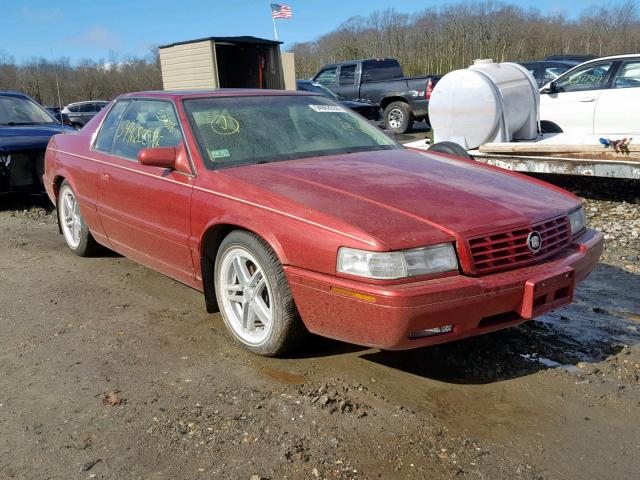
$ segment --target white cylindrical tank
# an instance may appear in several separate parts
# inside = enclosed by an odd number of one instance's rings
[[[474,64],[468,68],[451,72],[442,77],[433,90],[429,104],[429,116],[435,142],[452,141],[469,150],[490,142],[508,142],[514,140],[533,140],[538,136],[537,124],[540,98],[537,83],[525,68],[515,63],[496,63],[491,60],[476,60]]]

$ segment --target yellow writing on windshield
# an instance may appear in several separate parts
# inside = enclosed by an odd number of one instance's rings
[[[210,122],[211,127],[215,133],[222,135],[227,135],[234,134],[239,132],[240,128],[239,122],[233,117],[229,115],[224,114],[220,114],[213,117]]]
[[[122,139],[123,142],[131,144],[141,145],[148,148],[152,148],[160,146],[160,142],[163,137],[158,129],[154,131],[147,129],[133,121],[128,120],[119,124],[115,135],[116,139]]]

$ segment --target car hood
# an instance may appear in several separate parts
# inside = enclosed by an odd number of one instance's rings
[[[422,153],[400,149],[278,162],[225,169],[221,173],[290,200],[292,209],[302,212],[314,211],[336,221],[334,228],[345,224],[363,231],[392,249],[408,248],[457,239],[523,226],[563,214],[580,203],[573,195],[551,185],[498,169],[440,154]]]
[[[51,136],[67,131],[74,131],[57,124],[49,126],[0,126],[0,153],[10,153],[16,151],[32,149],[45,149]]]

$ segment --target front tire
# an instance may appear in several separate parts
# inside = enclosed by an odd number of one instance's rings
[[[403,134],[411,128],[414,121],[414,117],[408,104],[400,101],[396,101],[389,104],[384,110],[384,119],[386,128],[396,134]]]
[[[99,247],[91,235],[88,228],[81,215],[76,195],[68,182],[65,179],[61,184],[58,196],[57,203],[58,222],[66,243],[70,250],[78,256],[85,257],[92,256]]]
[[[286,277],[277,256],[265,241],[256,235],[245,231],[237,230],[230,233],[222,242],[216,256],[214,275],[216,294],[221,315],[231,335],[247,350],[265,356],[274,356],[279,355],[290,349],[301,339],[305,330],[297,311]]]

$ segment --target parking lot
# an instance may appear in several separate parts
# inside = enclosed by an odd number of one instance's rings
[[[637,479],[636,460],[640,447],[640,261],[639,257],[640,201],[637,185],[565,178],[560,183],[585,197],[589,222],[607,234],[607,250],[592,276],[576,290],[576,303],[518,327],[445,345],[404,352],[386,352],[315,338],[309,346],[280,359],[261,358],[233,345],[218,314],[206,314],[201,294],[114,253],[82,260],[69,252],[57,230],[54,214],[44,199],[10,199],[2,203],[0,222],[5,248],[0,250],[0,267],[2,271],[0,361],[0,477],[41,479],[100,478],[108,479],[283,478],[602,478]]]

